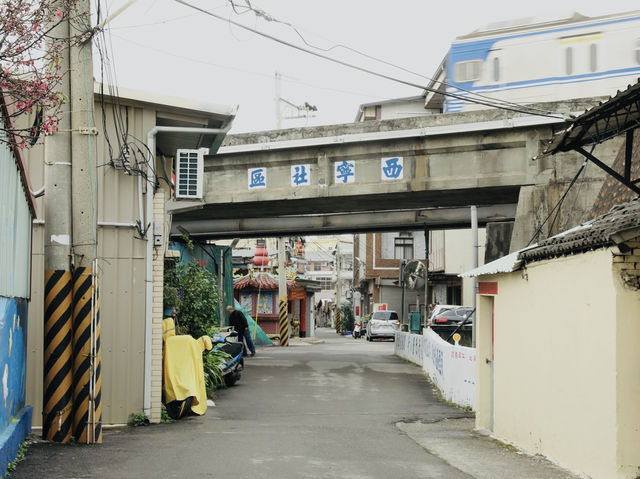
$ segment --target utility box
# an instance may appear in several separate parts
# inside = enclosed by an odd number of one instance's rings
[[[421,313],[417,312],[410,312],[409,315],[409,328],[411,333],[418,334],[420,333],[421,327],[422,316]]]

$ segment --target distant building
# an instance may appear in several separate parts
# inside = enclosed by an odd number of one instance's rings
[[[360,304],[363,315],[372,312],[375,304],[385,303],[388,309],[402,312],[402,288],[399,281],[401,260],[418,260],[424,262],[426,256],[424,231],[407,231],[394,233],[387,232],[360,234],[355,236],[354,257],[355,264],[354,284],[360,293]],[[429,293],[428,304],[457,304],[472,305],[473,299],[472,281],[459,279],[458,274],[468,270],[472,264],[472,247],[471,230],[437,230],[429,232]],[[416,306],[419,302],[421,312],[424,307],[424,289],[414,290],[404,288],[405,312],[418,311]],[[483,264],[485,236],[484,227],[479,232],[479,263]]]
[[[418,96],[385,100],[367,103],[360,105],[359,110],[354,121],[356,122],[380,120],[388,120],[440,113],[440,108],[426,108],[425,103],[425,95]]]

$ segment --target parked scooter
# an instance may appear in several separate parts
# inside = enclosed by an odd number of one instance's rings
[[[356,322],[355,325],[353,332],[353,338],[355,339],[359,339],[361,336],[361,324],[358,322]]]
[[[214,349],[221,350],[229,355],[230,359],[220,364],[221,373],[226,386],[231,387],[240,379],[244,366],[244,360],[242,355],[243,349],[242,343],[229,341],[229,338],[238,336],[238,332],[233,331],[217,333],[211,338]]]

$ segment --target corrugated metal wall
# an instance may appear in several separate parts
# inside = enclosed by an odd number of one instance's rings
[[[106,226],[98,226],[98,252],[101,283],[102,370],[103,420],[105,424],[125,424],[130,413],[143,411],[145,296],[145,241],[137,239],[134,228]],[[137,178],[104,164],[109,160],[108,147],[103,130],[101,105],[96,101],[95,116],[100,134],[94,138],[96,143],[97,199],[98,222],[134,223],[138,218],[138,193]],[[33,426],[41,426],[42,396],[42,379],[44,243],[44,224],[37,224],[34,230],[32,299],[30,309],[27,381],[27,403],[34,407]],[[155,125],[156,114],[154,110],[131,106],[128,110],[128,132],[143,142],[139,144],[142,149],[148,131]],[[33,188],[38,189],[44,182],[44,147],[40,144],[30,150],[27,161]],[[105,110],[109,136],[113,144],[116,137],[111,104]],[[38,221],[44,220],[44,195],[38,202]],[[126,108],[122,105],[119,110],[124,117]]]
[[[28,298],[30,294],[29,284],[30,280],[31,226],[31,215],[22,185],[20,176],[13,152],[6,144],[0,143],[0,150],[0,292],[0,296]],[[0,130],[5,135],[2,126]]]

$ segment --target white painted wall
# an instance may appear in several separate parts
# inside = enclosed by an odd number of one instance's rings
[[[460,406],[465,407],[475,408],[476,395],[475,391],[476,357],[476,352],[474,348],[451,345],[430,329],[425,329],[422,335],[400,332],[396,332],[395,345],[395,354],[422,367],[436,387],[440,390],[444,398]]]
[[[383,104],[381,110],[381,120],[404,118],[409,117],[424,116],[431,113],[424,108],[424,100],[420,101],[404,102]]]

